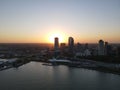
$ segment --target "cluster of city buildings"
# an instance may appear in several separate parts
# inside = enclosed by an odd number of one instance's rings
[[[75,43],[75,42],[73,37],[69,37],[68,39],[68,43],[67,44],[65,43],[59,43],[59,39],[60,38],[56,37],[54,39],[54,45],[38,44],[0,44],[0,58],[20,58],[24,59],[23,58],[31,60],[46,61],[51,58],[55,57],[56,58],[64,58],[62,59],[66,58],[71,59],[71,58],[76,59],[74,58],[79,57],[96,56],[120,56],[120,45],[114,44],[108,44],[108,42],[104,42],[103,40],[99,40],[98,43],[94,44],[90,44],[86,43],[87,44]]]
[[[109,42],[104,42],[103,40],[99,40],[97,44],[90,45],[86,43],[87,44],[82,44],[78,43],[76,44],[74,43],[74,39],[73,37],[69,37],[68,39],[68,43],[67,45],[64,43],[59,44],[59,38],[57,37],[55,37],[54,42],[54,55],[52,55],[56,58],[50,59],[49,58],[49,62],[51,62],[54,66],[54,63],[64,63],[69,66],[72,67],[70,66],[74,67],[85,68],[99,70],[103,70],[113,72],[117,72],[119,73],[120,68],[120,64],[118,63],[105,63],[110,61],[105,59],[105,62],[101,62],[104,61],[104,57],[108,57],[112,55],[112,57],[118,57],[116,56],[120,55],[120,50],[119,45],[117,46],[111,45],[107,43]],[[88,58],[89,56],[91,57],[95,57],[97,56],[97,58],[95,59],[99,59],[102,55],[102,60],[93,60]]]
[[[120,57],[120,45],[114,44],[115,45],[109,44],[107,43],[109,42],[104,42],[103,40],[99,40],[97,44],[90,44],[86,43],[86,44],[75,43],[73,37],[69,37],[68,39],[68,43],[59,43],[59,39],[60,38],[56,37],[54,39],[54,45],[52,45],[52,48],[50,45],[38,44],[0,44],[0,70],[8,69],[8,68],[21,66],[22,65],[31,61],[39,61],[48,62],[67,63],[67,65],[71,66],[89,68],[93,68],[91,69],[100,68],[106,68],[112,70],[118,70],[118,72],[120,68],[120,64],[108,64],[100,62],[96,60],[90,59],[87,57],[105,56]],[[115,59],[114,57],[113,59]]]
[[[63,43],[59,44],[59,38],[57,37],[55,37],[54,42],[54,49],[55,57],[61,55],[61,54],[63,55],[67,54],[65,55],[82,56],[107,56],[114,55],[118,55],[120,51],[119,48],[120,47],[111,46],[113,45],[108,44],[108,42],[104,42],[103,40],[99,40],[97,44],[91,45],[87,44],[89,43],[83,44],[78,43],[76,44],[74,43],[74,39],[73,37],[69,37],[68,40],[68,45],[65,44],[67,43]]]

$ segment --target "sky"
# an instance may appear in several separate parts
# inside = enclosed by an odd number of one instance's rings
[[[98,40],[102,39],[111,43],[120,43],[120,0],[0,0],[0,43],[49,43],[54,41],[54,37],[58,37],[60,38],[60,42],[66,42],[67,44],[68,38],[69,37],[73,37],[75,42],[86,43],[96,43],[99,41]]]

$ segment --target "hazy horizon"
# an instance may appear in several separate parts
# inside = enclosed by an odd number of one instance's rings
[[[0,29],[0,43],[53,43],[54,39],[55,36],[59,37],[60,41],[60,42],[64,42],[67,43],[68,41],[68,37],[70,36],[74,38],[76,44],[77,42],[84,43],[98,43],[98,39],[99,41],[101,39],[110,43],[120,43],[120,0],[0,0]]]

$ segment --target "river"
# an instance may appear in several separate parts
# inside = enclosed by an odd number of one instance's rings
[[[39,62],[30,62],[18,68],[11,68],[6,70],[0,71],[0,90],[120,90],[120,76],[118,75],[107,73],[105,73],[93,70],[88,70],[86,69],[69,67],[64,65],[54,66],[46,66],[41,64],[43,63]]]

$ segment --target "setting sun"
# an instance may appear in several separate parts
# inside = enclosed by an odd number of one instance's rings
[[[49,36],[48,40],[50,43],[54,43],[54,38],[57,37],[59,38],[59,42],[62,43],[62,42],[66,42],[66,38],[67,38],[64,33],[63,33],[59,31],[53,31],[49,33],[48,38]]]

